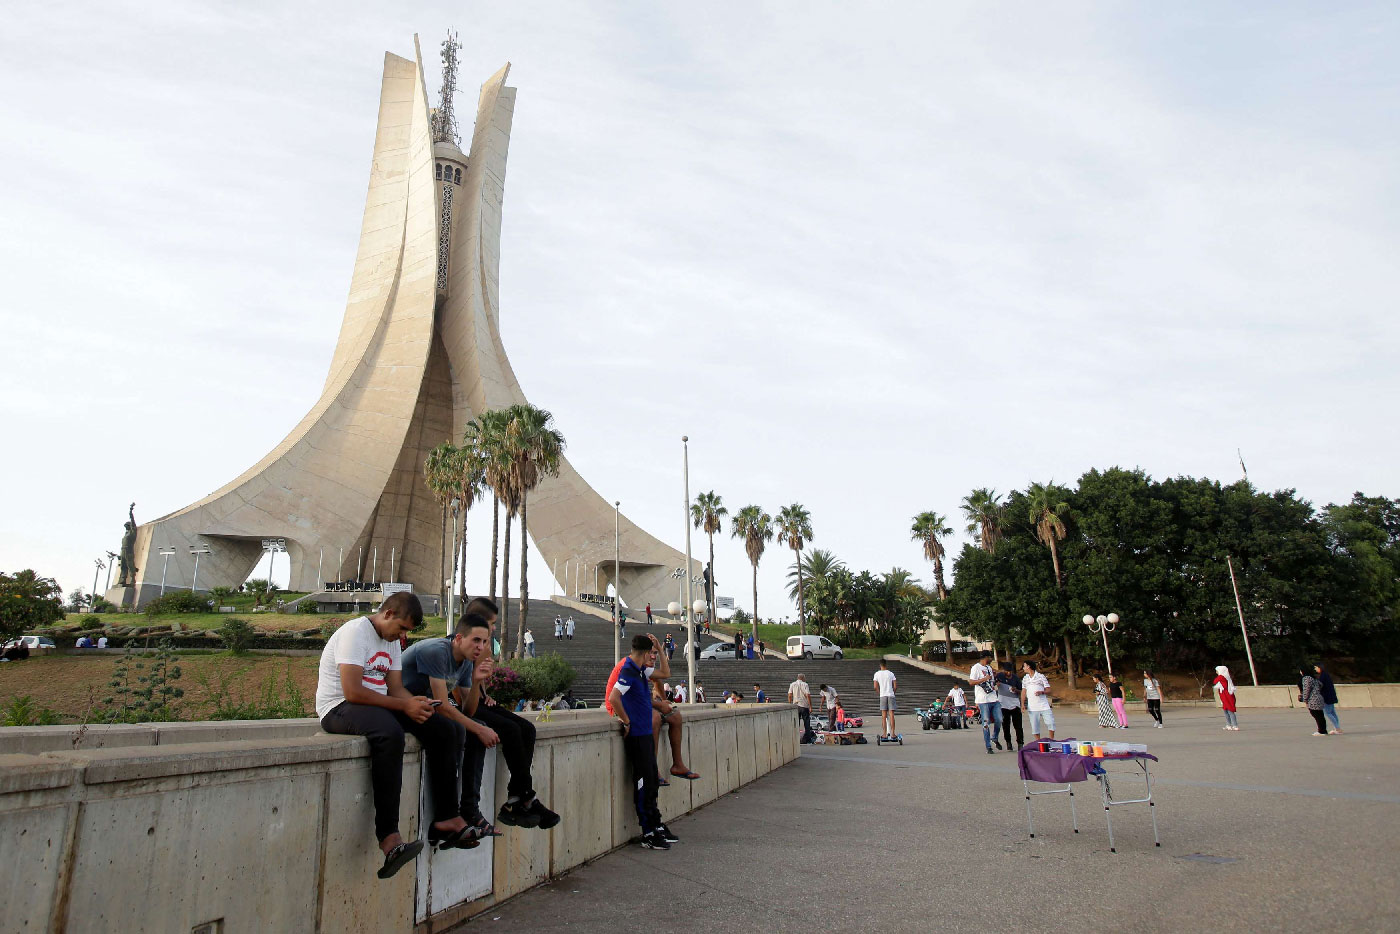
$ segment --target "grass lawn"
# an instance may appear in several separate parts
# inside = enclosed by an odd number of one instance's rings
[[[224,694],[226,700],[242,703],[254,700],[270,677],[280,692],[288,674],[305,699],[306,716],[312,716],[319,658],[258,655],[234,656],[227,653],[177,652],[177,662],[183,674],[176,683],[186,694],[176,704],[181,719],[196,720],[208,718],[217,695]],[[52,709],[66,723],[82,722],[110,693],[109,683],[118,655],[75,656],[46,655],[0,665],[0,712],[17,698],[29,695],[36,707]]]

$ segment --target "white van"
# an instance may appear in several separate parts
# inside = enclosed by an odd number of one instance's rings
[[[786,654],[789,659],[804,658],[833,658],[839,660],[844,657],[841,647],[823,637],[816,635],[795,635],[788,638],[786,645]]]

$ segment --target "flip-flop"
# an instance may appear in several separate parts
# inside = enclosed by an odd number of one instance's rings
[[[669,787],[669,782],[663,779],[658,779],[658,787]]]
[[[700,775],[691,770],[683,773],[678,773],[673,770],[669,773],[673,776],[692,781],[699,779]]]
[[[414,860],[424,847],[424,843],[420,839],[399,844],[386,854],[384,864],[377,873],[379,879],[387,879],[393,876],[405,866]]]
[[[499,830],[483,816],[470,823],[477,838],[498,837],[503,836],[503,832]]]

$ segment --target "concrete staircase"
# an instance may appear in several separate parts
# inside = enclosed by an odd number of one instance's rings
[[[765,660],[703,659],[696,663],[696,676],[710,702],[722,702],[725,689],[741,691],[749,702],[753,697],[753,683],[758,682],[772,701],[785,701],[788,686],[800,672],[805,675],[814,697],[814,711],[822,707],[816,690],[823,682],[836,688],[849,714],[878,717],[877,696],[871,681],[880,664],[875,660],[804,660],[792,663],[769,656]],[[538,655],[557,652],[578,671],[573,693],[594,707],[602,702],[607,678],[614,664],[612,623],[547,600],[530,600],[528,623],[535,637]],[[945,696],[956,680],[892,660],[890,665],[898,680],[899,712],[912,715],[913,709]],[[650,627],[629,612],[628,636],[650,631],[663,641],[669,632],[678,646],[672,661],[672,684],[686,680],[686,667],[681,648],[685,642],[684,626],[657,618]],[[575,639],[554,640],[552,623],[556,614],[576,620]],[[501,634],[508,656],[514,648],[518,600],[511,600],[509,634]],[[720,638],[700,636],[702,647],[719,642]]]

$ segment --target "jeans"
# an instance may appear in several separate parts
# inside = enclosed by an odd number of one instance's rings
[[[1161,703],[1160,699],[1147,699],[1146,702],[1147,709],[1151,717],[1158,723],[1162,724],[1161,707]]]
[[[536,647],[534,642],[525,643],[525,650],[528,657],[533,658],[537,657],[536,652]]]
[[[1002,734],[1006,740],[1009,749],[1010,747],[1012,726],[1015,730],[1017,747],[1024,745],[1024,741],[1021,708],[1002,708]]]
[[[531,772],[536,734],[536,728],[530,721],[500,707],[483,704],[478,705],[475,719],[496,732],[500,738],[499,753],[505,759],[509,772],[507,791],[508,800],[518,800],[527,801],[534,796],[533,781]]]
[[[1338,716],[1336,712],[1336,705],[1324,703],[1323,710],[1327,720],[1330,721],[1335,730],[1340,730],[1340,725]]]
[[[365,736],[370,746],[370,772],[375,812],[375,836],[380,842],[398,831],[405,733],[412,733],[420,742],[426,759],[435,821],[446,821],[458,816],[456,783],[465,730],[441,714],[434,714],[421,724],[402,713],[378,706],[354,704],[345,701],[327,713],[320,724],[327,733]]]
[[[659,786],[659,777],[655,755],[654,740],[651,735],[634,736],[629,734],[623,737],[624,752],[630,765],[634,784],[634,804],[643,835],[654,832],[662,822],[657,802]]]
[[[993,742],[999,740],[1000,733],[1001,710],[999,701],[994,701],[987,703],[981,703],[977,705],[981,713],[985,747],[991,749]]]
[[[1238,726],[1236,711],[1226,710],[1224,712],[1227,726],[1234,727]]]

